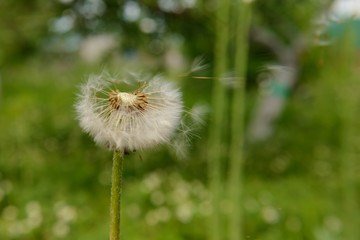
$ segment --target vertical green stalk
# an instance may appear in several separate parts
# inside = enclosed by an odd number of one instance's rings
[[[245,104],[245,98],[246,74],[248,50],[248,35],[250,23],[251,9],[251,5],[240,0],[236,7],[236,13],[237,19],[235,51],[235,71],[237,79],[238,79],[234,87],[232,103],[231,134],[229,172],[228,197],[233,210],[228,215],[229,228],[228,232],[230,240],[238,240],[242,239],[242,207],[241,203],[242,181],[242,166],[244,159],[243,140],[244,142],[244,126]]]
[[[343,114],[343,132],[342,147],[340,155],[341,156],[340,175],[341,173],[342,194],[343,202],[342,206],[343,213],[344,239],[349,240],[356,240],[360,238],[359,225],[359,219],[358,188],[359,183],[357,173],[358,168],[359,145],[359,131],[355,128],[359,128],[358,119],[354,114],[356,109],[355,106],[359,107],[358,103],[348,101],[347,103],[343,101],[345,104]],[[354,91],[349,94],[355,95]]]
[[[215,40],[215,61],[215,65],[214,74],[216,78],[214,82],[212,93],[212,101],[213,106],[212,111],[209,136],[208,155],[208,171],[210,190],[212,193],[212,201],[213,213],[209,220],[209,236],[211,240],[219,240],[223,238],[221,216],[220,207],[221,196],[223,196],[222,187],[221,170],[222,172],[222,145],[223,135],[222,135],[224,124],[224,110],[226,106],[225,93],[225,88],[223,84],[220,80],[220,77],[227,71],[227,52],[229,33],[229,18],[230,0],[218,0],[218,8],[216,13]]]
[[[331,106],[330,110],[336,113],[336,124],[339,124],[339,147],[338,151],[339,169],[339,194],[341,201],[339,205],[339,213],[342,218],[343,234],[341,239],[352,240],[356,240],[360,238],[359,224],[360,226],[359,218],[360,212],[358,200],[359,196],[359,180],[358,170],[360,166],[359,162],[360,148],[360,129],[359,125],[360,113],[360,91],[358,73],[359,69],[356,68],[356,55],[355,32],[352,32],[351,22],[344,22],[345,30],[340,40],[334,43],[329,50],[329,52],[326,56],[323,74],[325,80],[326,88],[330,90],[328,93],[333,99],[329,99]]]
[[[111,196],[111,200],[110,217],[111,221],[110,226],[110,240],[120,240],[120,208],[122,177],[123,156],[123,152],[115,150],[114,152],[113,159],[112,179]]]
[[[359,122],[360,114],[359,79],[354,72],[355,64],[355,52],[354,36],[350,34],[345,35],[345,41],[342,41],[340,47],[334,55],[334,65],[338,66],[333,74],[337,77],[333,87],[339,92],[340,108],[339,110],[342,124],[342,136],[340,157],[341,157],[340,171],[341,177],[343,204],[343,218],[344,234],[343,238],[349,240],[354,240],[359,239],[360,235],[359,226],[359,213],[358,194],[359,178],[357,172],[359,168],[358,158],[360,153],[360,145],[359,141],[360,135]],[[338,87],[341,82],[341,88]]]

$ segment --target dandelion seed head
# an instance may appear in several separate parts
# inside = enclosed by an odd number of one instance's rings
[[[209,65],[204,63],[206,62],[205,61],[203,56],[198,56],[200,57],[195,58],[191,65],[191,72],[195,72],[200,71],[204,69],[208,68]]]
[[[201,125],[205,124],[204,119],[206,115],[207,115],[209,111],[209,107],[207,105],[203,104],[197,104],[192,107],[192,108],[189,112],[189,114],[193,121],[195,125]]]
[[[158,76],[154,77],[148,81],[138,82],[138,88],[132,91],[126,91],[129,86],[129,80],[116,80],[103,74],[90,76],[87,82],[81,88],[81,93],[78,101],[75,105],[81,127],[87,132],[94,137],[95,142],[101,145],[105,145],[112,149],[133,150],[153,147],[160,144],[169,142],[180,121],[182,113],[182,96],[178,89],[172,83],[165,81],[162,77]]]

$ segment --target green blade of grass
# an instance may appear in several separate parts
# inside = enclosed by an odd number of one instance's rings
[[[218,8],[216,14],[216,27],[215,31],[216,36],[215,43],[215,75],[215,79],[212,92],[212,110],[209,136],[208,155],[208,173],[210,189],[212,196],[212,203],[213,213],[210,217],[209,222],[209,238],[212,240],[219,240],[223,238],[221,217],[220,206],[221,196],[223,196],[222,185],[222,178],[221,174],[222,168],[222,147],[224,120],[225,111],[224,110],[226,106],[225,89],[224,84],[220,81],[220,77],[227,71],[227,50],[229,39],[229,20],[230,0],[218,0]]]
[[[246,69],[247,67],[248,43],[248,35],[250,23],[251,11],[251,5],[240,0],[236,7],[237,24],[235,41],[235,71],[237,80],[234,86],[234,89],[232,103],[231,133],[229,169],[228,197],[231,204],[232,210],[228,215],[229,229],[229,239],[234,240],[242,239],[242,207],[241,203],[242,181],[242,166],[244,159],[243,140],[244,142],[244,124],[245,102]]]

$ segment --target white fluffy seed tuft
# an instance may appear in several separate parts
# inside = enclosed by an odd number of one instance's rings
[[[150,148],[161,144],[170,142],[171,137],[178,128],[183,110],[182,100],[182,96],[178,89],[171,83],[166,81],[160,77],[153,77],[150,81],[139,83],[139,88],[131,92],[123,91],[124,87],[129,87],[127,85],[128,81],[122,80],[108,80],[102,75],[92,75],[85,84],[81,86],[81,93],[75,107],[81,127],[92,136],[97,144],[105,145],[111,149],[115,149],[132,151],[139,149]]]

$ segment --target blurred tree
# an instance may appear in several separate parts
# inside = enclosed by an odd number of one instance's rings
[[[1,17],[0,28],[0,44],[7,47],[0,49],[0,63],[23,59],[38,51],[40,53],[44,50],[55,53],[73,52],[77,50],[82,39],[87,36],[108,33],[115,35],[120,39],[123,51],[128,54],[135,52],[145,52],[155,55],[161,55],[174,44],[180,46],[182,53],[192,59],[199,55],[204,55],[211,59],[214,32],[212,26],[214,6],[204,1],[138,1],[134,0],[121,2],[113,0],[68,0],[50,1],[38,0],[29,2],[24,0],[17,1],[5,0],[0,2],[0,13]]]
[[[270,77],[267,84],[267,90],[269,94],[265,96],[261,96],[255,109],[253,118],[248,130],[250,139],[254,141],[261,140],[265,140],[272,132],[273,124],[284,108],[287,96],[298,80],[301,69],[301,57],[305,49],[312,47],[315,42],[315,34],[316,26],[315,22],[321,18],[333,1],[329,0],[323,1],[317,0],[297,1],[299,0],[284,1],[280,5],[276,0],[264,1],[260,0],[255,2],[257,12],[251,34],[253,40],[267,47],[275,57],[275,61],[276,67],[269,68],[270,72]]]
[[[52,1],[40,0],[31,1],[21,0],[16,1],[8,0],[2,0],[0,3],[0,50],[0,65],[21,59],[33,53],[37,49],[41,48],[42,38],[46,36],[48,32],[48,19],[55,14],[55,5]]]

